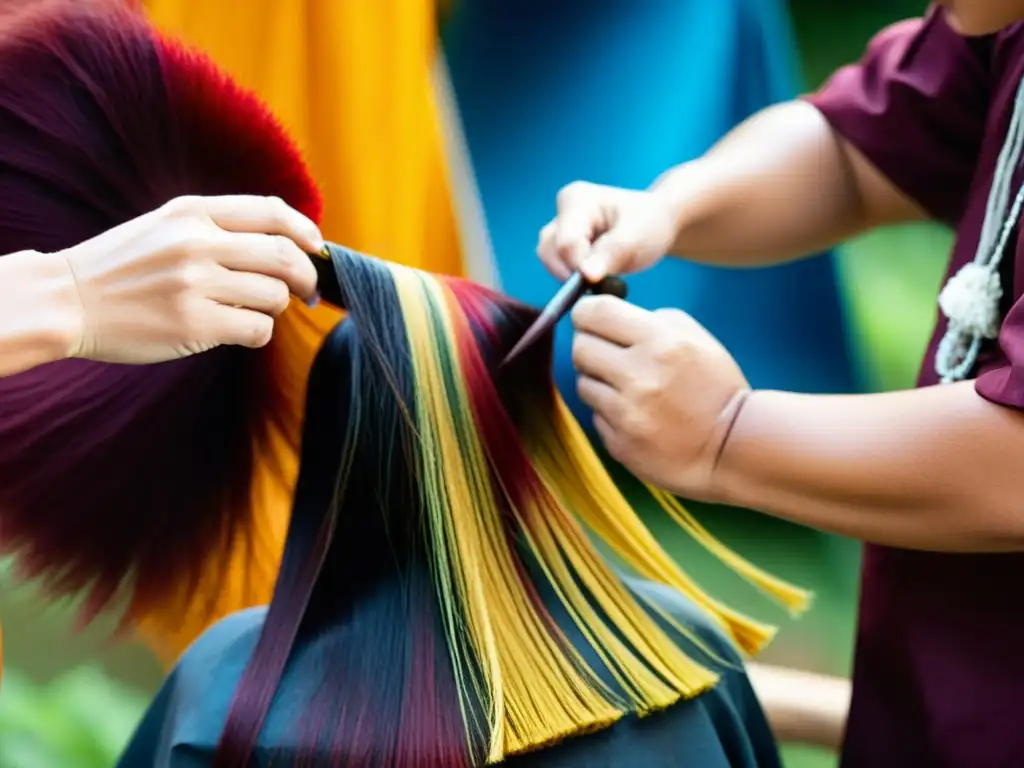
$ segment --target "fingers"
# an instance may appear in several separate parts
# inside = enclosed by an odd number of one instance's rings
[[[323,238],[317,226],[310,219],[286,204],[281,198],[239,195],[235,196],[203,197],[185,197],[174,201],[174,206],[190,212],[200,213],[207,216],[222,229],[232,232],[279,235],[289,238],[301,249],[308,253],[318,252],[323,246]]]
[[[602,209],[592,192],[593,186],[579,181],[564,187],[557,195],[557,217],[541,231],[537,253],[545,265],[558,279],[565,280],[578,268],[590,251],[592,242],[605,228]]]
[[[545,267],[556,277],[561,280],[567,280],[575,269],[579,269],[588,280],[593,283],[599,282],[612,273],[630,271],[631,261],[628,251],[620,247],[610,232],[600,236],[591,244],[589,235],[584,245],[563,234],[564,228],[559,228],[559,218],[544,226],[540,233],[537,253]],[[591,228],[591,234],[601,231],[599,227]],[[574,225],[570,221],[569,228]]]
[[[580,263],[580,272],[592,283],[601,281],[609,274],[610,266],[613,261],[612,255],[606,251],[599,251],[595,250]]]
[[[581,400],[593,409],[593,424],[601,440],[614,459],[621,460],[622,455],[620,438],[615,426],[621,421],[625,402],[615,389],[603,383],[582,375],[577,381],[577,390]]]
[[[290,291],[304,300],[311,300],[316,294],[318,275],[308,253],[286,236],[255,234],[232,234],[227,235],[214,257],[220,265],[230,270],[274,278],[285,283]]]
[[[595,336],[622,347],[632,346],[650,337],[655,321],[652,313],[616,297],[607,295],[586,296],[577,303],[572,312],[572,321],[577,332]]]
[[[209,332],[215,345],[233,345],[251,348],[260,348],[265,346],[272,340],[275,319],[268,314],[248,309],[212,304],[208,313]]]
[[[610,274],[628,273],[647,267],[664,254],[658,253],[670,227],[656,214],[655,203],[648,193],[577,182],[562,189],[557,196],[557,217],[540,231],[538,254],[545,266],[557,277],[563,280],[578,268],[590,282],[598,282]]]
[[[236,272],[225,269],[209,291],[208,298],[219,304],[256,311],[275,317],[279,315],[288,307],[290,300],[289,286],[281,280],[260,274],[245,272]]]
[[[621,230],[624,225],[620,225],[601,236],[594,242],[590,255],[581,263],[580,268],[585,277],[592,282],[598,282],[610,274],[620,274],[634,271],[634,258],[630,246],[619,241],[625,239]]]
[[[559,255],[555,239],[556,227],[556,222],[552,221],[541,229],[537,249],[537,254],[544,266],[553,276],[562,281],[566,280],[571,276],[572,268],[565,263]]]
[[[567,222],[560,216],[542,229],[537,252],[542,262],[555,277],[563,281],[568,279],[573,272],[584,262],[590,250],[591,236],[595,229],[579,222],[584,218],[580,215],[572,215]],[[594,278],[588,272],[587,277],[595,282],[604,276]]]
[[[570,272],[577,269],[589,254],[591,246],[591,240],[595,227],[585,212],[576,211],[556,220],[556,226],[554,238],[554,245],[557,258]]]
[[[605,383],[584,375],[580,375],[577,381],[577,392],[581,400],[606,422],[611,423],[615,421],[620,410],[623,406],[621,395],[612,387]]]
[[[580,375],[614,386],[618,384],[627,370],[624,349],[599,337],[583,333],[578,333],[573,337],[572,354],[573,366]]]
[[[589,252],[594,238],[601,233],[601,209],[592,192],[592,185],[581,182],[576,182],[563,188],[557,195],[556,202],[558,214],[555,221],[554,245],[558,258],[571,270],[577,269]]]
[[[622,454],[619,448],[619,439],[614,429],[604,417],[600,414],[595,412],[593,419],[594,426],[602,442],[609,453],[614,459],[619,460]]]

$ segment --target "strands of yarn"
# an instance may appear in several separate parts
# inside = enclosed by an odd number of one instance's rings
[[[294,654],[315,645],[325,679],[337,680],[342,703],[312,702],[306,721],[326,724],[308,739],[306,755],[356,765],[361,754],[377,765],[488,765],[613,723],[627,714],[648,714],[705,691],[717,682],[714,653],[689,653],[682,640],[694,641],[691,631],[636,595],[593,543],[588,531],[609,547],[633,573],[675,588],[703,610],[740,648],[755,653],[773,636],[774,629],[726,607],[703,591],[664,550],[617,487],[551,382],[552,337],[506,366],[500,362],[538,312],[478,285],[385,262],[330,245],[337,296],[350,314],[327,339],[311,375],[300,477],[280,578],[260,639],[236,693],[215,763],[216,768],[241,768],[253,756],[281,674]],[[808,605],[809,594],[762,571],[718,542],[675,498],[651,488],[653,498],[681,529],[757,588],[797,613]]]
[[[1024,186],[1020,190],[1010,206],[1010,189],[1024,150],[1024,80],[1018,88],[1007,137],[998,158],[975,258],[951,277],[940,293],[938,301],[940,309],[948,320],[947,329],[936,351],[935,368],[942,384],[964,380],[973,370],[984,342],[998,337],[1000,322],[1000,302],[1003,296],[1000,273],[1000,267],[1024,205]]]

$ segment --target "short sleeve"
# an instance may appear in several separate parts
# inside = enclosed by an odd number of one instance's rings
[[[1002,323],[999,336],[999,353],[992,363],[982,365],[975,384],[977,392],[984,398],[994,403],[1019,409],[1024,409],[1024,298],[1020,298],[1013,306]]]
[[[805,98],[819,109],[832,126],[898,188],[938,220],[956,226],[965,207],[982,142],[991,90],[991,56],[994,37],[965,38],[952,29],[942,8],[934,5],[925,17],[894,24],[874,37],[860,63],[839,69],[818,92]]]

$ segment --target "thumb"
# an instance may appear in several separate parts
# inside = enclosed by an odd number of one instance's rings
[[[580,270],[589,282],[596,282],[602,280],[610,274],[623,274],[635,271],[637,267],[635,249],[633,245],[613,231],[599,238],[593,245],[590,253],[580,264]]]

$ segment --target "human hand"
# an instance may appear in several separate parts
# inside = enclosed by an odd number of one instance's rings
[[[185,357],[227,344],[256,348],[266,345],[272,337],[275,318],[288,306],[291,293],[309,302],[316,297],[317,272],[306,254],[322,248],[322,236],[314,223],[278,199],[252,196],[183,197],[56,255],[65,261],[76,287],[78,312],[68,356],[111,362],[145,364]]]
[[[594,425],[610,454],[642,479],[668,491],[693,499],[714,501],[718,492],[714,486],[714,469],[731,426],[750,387],[732,356],[712,335],[684,311],[667,309],[651,312],[610,296],[583,297],[571,313],[576,332],[573,344],[573,362],[578,372],[578,394],[594,411]]]
[[[557,194],[557,216],[541,230],[537,252],[547,269],[557,278],[564,281],[578,267],[591,282],[597,282],[609,274],[634,273],[651,267],[668,253],[675,241],[677,233],[677,218],[667,200],[654,191],[638,191],[580,182],[576,182],[565,187]]]

